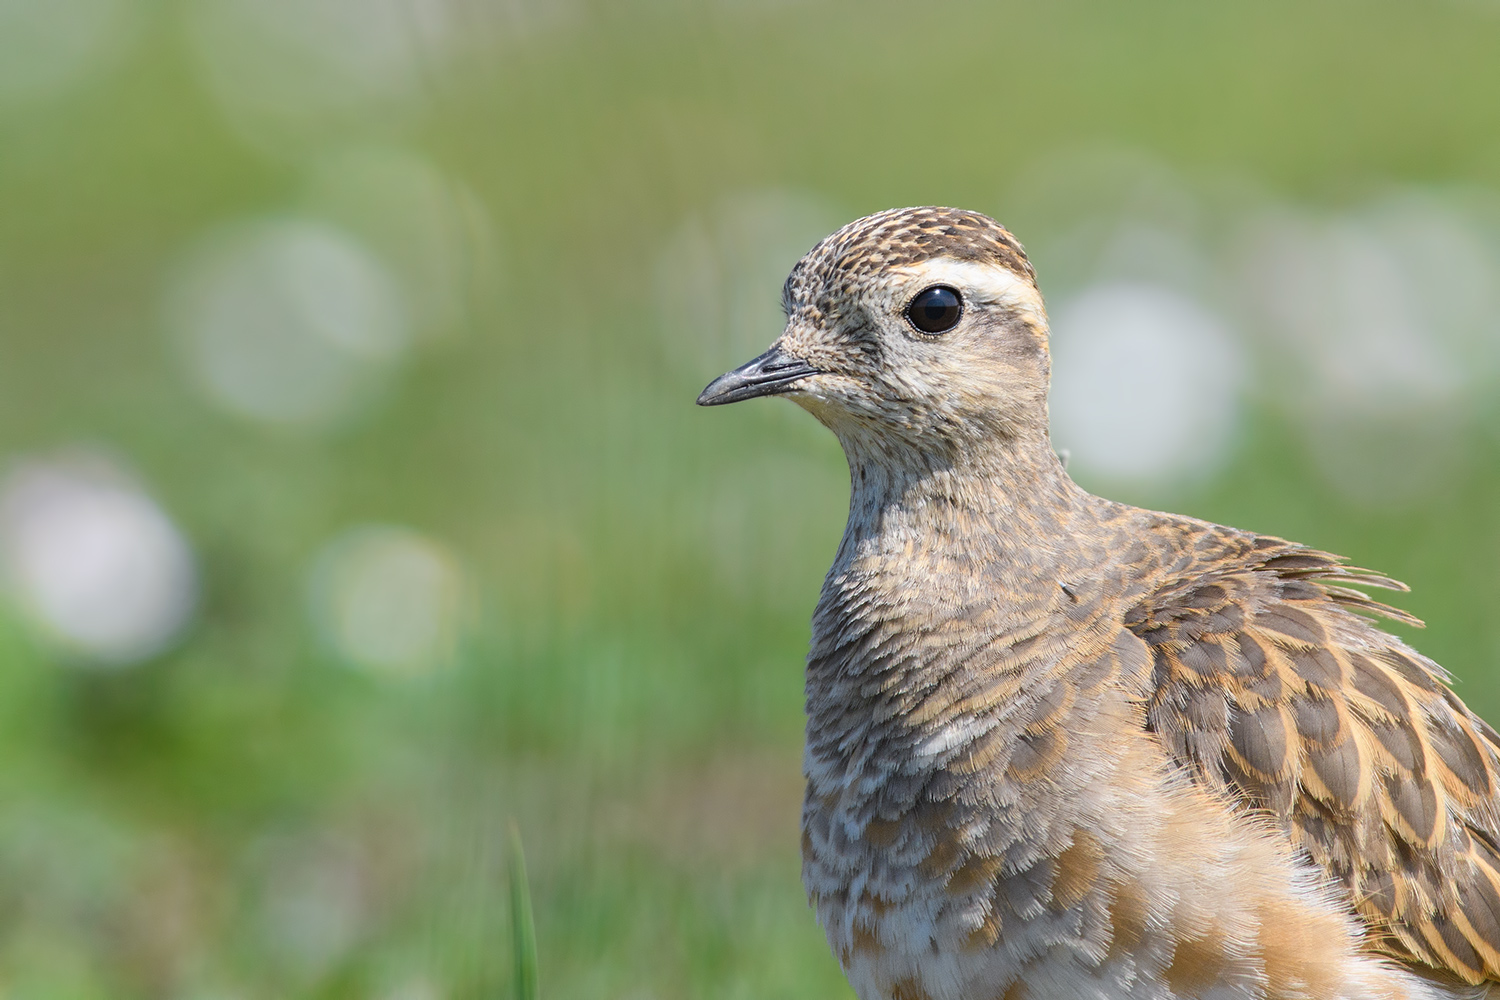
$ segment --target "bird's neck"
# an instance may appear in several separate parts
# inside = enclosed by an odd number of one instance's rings
[[[987,440],[976,446],[947,450],[925,450],[869,437],[843,441],[850,467],[851,491],[849,519],[840,560],[857,560],[861,552],[897,545],[914,546],[936,556],[962,551],[969,559],[1003,562],[1024,552],[1026,561],[1036,563],[1039,550],[1057,549],[1076,535],[1077,518],[1091,516],[1098,501],[1072,482],[1052,448],[1044,428],[1018,435]]]
[[[1036,643],[1063,607],[1093,617],[1100,608],[1087,595],[1108,558],[1100,526],[1106,508],[1070,481],[1042,433],[1028,439],[999,439],[986,449],[965,448],[960,463],[846,444],[853,484],[849,522],[814,615],[812,642],[807,666],[808,772],[811,788],[822,796],[851,782],[898,773],[913,741],[929,739],[932,720],[954,719],[963,700],[998,685],[1024,703],[1062,647]]]
[[[824,667],[840,674],[861,668],[849,653],[867,637],[900,622],[907,634],[942,632],[960,641],[969,624],[993,634],[1024,629],[1053,602],[1060,585],[1087,579],[1106,558],[1097,528],[1104,503],[1073,484],[1051,448],[1044,430],[1031,435],[993,440],[985,448],[963,448],[961,460],[903,450],[878,441],[844,441],[851,468],[851,500],[848,524],[814,616],[810,677]]]

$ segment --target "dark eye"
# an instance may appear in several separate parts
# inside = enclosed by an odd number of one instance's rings
[[[917,295],[908,306],[906,313],[909,320],[920,331],[930,334],[944,333],[956,326],[962,314],[962,300],[956,289],[940,285],[928,288]]]

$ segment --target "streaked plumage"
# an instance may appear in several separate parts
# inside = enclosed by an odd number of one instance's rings
[[[1500,739],[1449,690],[1443,670],[1373,624],[1374,616],[1411,620],[1360,589],[1401,585],[1295,543],[1094,498],[1069,480],[1047,441],[1048,336],[1044,309],[1022,247],[999,225],[977,213],[932,208],[891,211],[857,221],[820,243],[794,269],[784,291],[789,324],[771,352],[709,386],[700,403],[786,393],[837,433],[850,462],[852,493],[848,527],[814,615],[808,678],[804,878],[834,950],[863,1000],[1013,1000],[1072,997],[1377,998],[1483,996],[1500,973]],[[902,318],[914,296],[938,283],[961,292],[965,311],[952,331],[928,337]]]

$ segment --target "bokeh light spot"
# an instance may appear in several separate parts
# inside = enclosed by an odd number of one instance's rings
[[[405,675],[426,673],[450,661],[460,629],[464,594],[463,576],[455,559],[444,547],[408,529],[383,525],[365,525],[348,530],[329,543],[317,556],[310,575],[309,598],[312,615],[324,639],[349,663],[383,674]]]
[[[682,223],[656,259],[657,299],[663,311],[664,325],[672,337],[672,356],[687,359],[695,376],[723,371],[759,354],[778,336],[785,322],[779,308],[779,292],[792,266],[821,239],[845,221],[825,203],[813,196],[780,190],[746,192],[726,199],[706,213],[696,214]]]
[[[284,153],[321,138],[328,126],[356,123],[378,127],[414,101],[421,89],[425,70],[451,37],[451,15],[443,0],[197,0],[190,9],[191,34],[201,69],[210,89],[243,139],[271,153]]]
[[[124,38],[131,34],[130,7],[125,0],[0,0],[0,106],[33,102],[63,93],[108,64]]]
[[[359,842],[328,830],[292,832],[286,831],[264,837],[247,857],[261,891],[257,913],[260,935],[278,963],[301,978],[310,979],[324,973],[353,947],[365,928],[371,899],[367,858]]]
[[[400,288],[379,260],[354,238],[332,226],[307,220],[284,219],[258,222],[229,231],[205,245],[186,265],[170,293],[169,317],[201,388],[211,400],[232,413],[259,421],[290,424],[324,423],[349,414],[370,396],[405,353],[410,336]]]
[[[197,580],[193,556],[186,541],[161,508],[111,461],[95,456],[77,455],[57,459],[25,461],[12,470],[0,487],[0,549],[9,590],[25,612],[43,631],[87,662],[123,666],[160,652],[181,632],[196,604]]]
[[[428,160],[412,152],[388,147],[351,147],[320,158],[309,173],[305,202],[309,211],[359,237],[400,281],[410,311],[413,330],[418,336],[437,337],[461,328],[478,289],[492,287],[499,271],[494,237],[486,208],[472,191],[455,181]]]
[[[1349,500],[1362,506],[1402,507],[1443,489],[1457,467],[1460,430],[1494,391],[1500,372],[1500,256],[1495,235],[1477,226],[1474,213],[1463,213],[1434,195],[1408,191],[1351,213],[1324,216],[1286,211],[1270,213],[1248,224],[1240,263],[1244,295],[1271,348],[1284,360],[1268,390],[1307,431],[1308,446],[1323,477]]]
[[[1172,290],[1144,284],[1114,283],[1093,287],[1056,310],[1053,326],[1054,377],[1051,413],[1055,444],[1070,452],[1079,469],[1114,480],[1141,481],[1201,474],[1223,463],[1238,422],[1240,388],[1246,376],[1242,354],[1225,324],[1202,306]]]

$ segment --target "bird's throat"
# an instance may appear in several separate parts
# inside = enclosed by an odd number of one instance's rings
[[[838,561],[852,563],[862,554],[910,548],[919,538],[934,556],[966,554],[971,559],[994,557],[1021,549],[1050,551],[1066,545],[1078,518],[1090,516],[1098,501],[1071,481],[1043,432],[1032,436],[996,439],[983,448],[956,451],[920,450],[896,441],[855,437],[842,439],[850,470],[851,488],[849,518]]]

